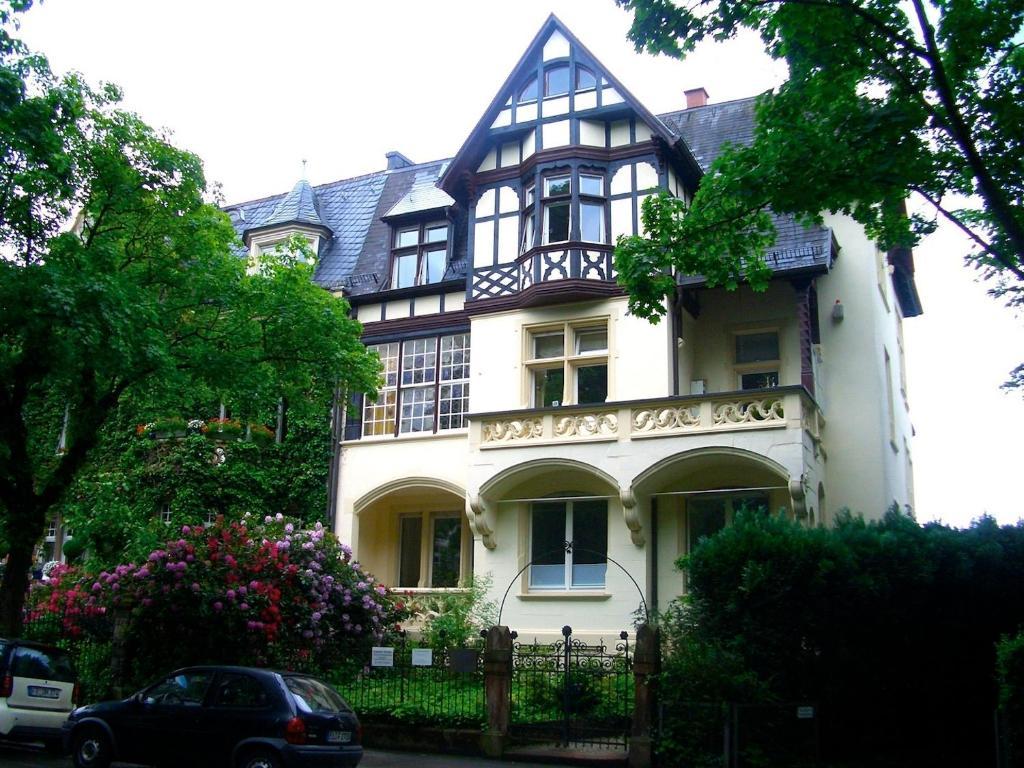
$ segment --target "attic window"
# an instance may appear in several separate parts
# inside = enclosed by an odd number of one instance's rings
[[[517,101],[521,103],[533,102],[537,100],[538,96],[538,85],[536,77],[532,77],[520,92]]]
[[[579,91],[592,89],[596,88],[596,77],[590,70],[577,64],[576,73],[576,90]]]
[[[570,89],[569,65],[560,65],[548,69],[545,73],[545,82],[544,93],[545,97],[559,96],[567,94]]]

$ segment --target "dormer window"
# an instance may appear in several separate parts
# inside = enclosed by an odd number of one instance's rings
[[[391,287],[395,289],[442,282],[447,267],[447,245],[449,237],[449,225],[444,221],[395,228],[392,254]]]

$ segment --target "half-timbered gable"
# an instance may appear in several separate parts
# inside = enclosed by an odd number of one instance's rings
[[[611,254],[616,237],[641,232],[640,205],[644,197],[659,189],[686,198],[697,183],[701,170],[680,137],[641,104],[553,15],[544,25],[442,177],[440,187],[465,203],[469,220],[469,302],[500,297],[516,297],[495,306],[541,302],[553,294],[601,295],[615,292]]]

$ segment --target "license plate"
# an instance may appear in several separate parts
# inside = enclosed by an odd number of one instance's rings
[[[40,686],[28,686],[27,691],[29,697],[51,699],[58,699],[61,693],[60,689]]]
[[[331,730],[327,732],[327,739],[328,743],[350,743],[352,735],[350,731]]]

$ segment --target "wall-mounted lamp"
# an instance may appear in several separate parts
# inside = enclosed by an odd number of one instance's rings
[[[844,306],[841,302],[841,300],[837,298],[832,309],[832,320],[836,323],[841,322],[844,318]]]

